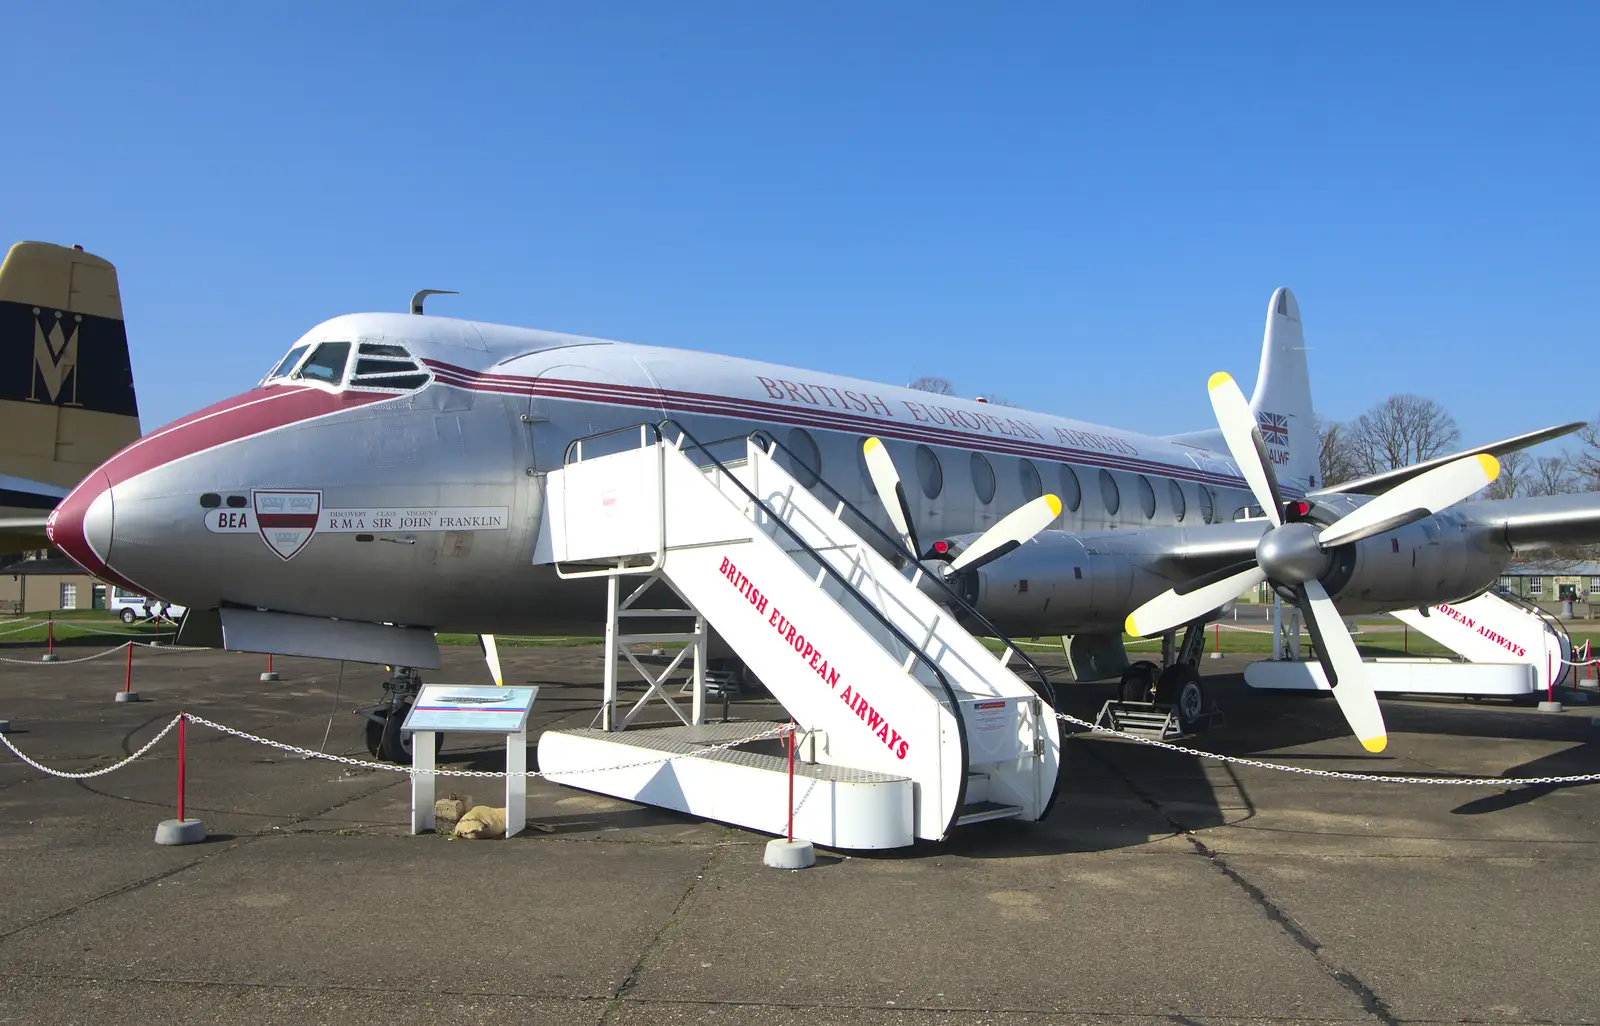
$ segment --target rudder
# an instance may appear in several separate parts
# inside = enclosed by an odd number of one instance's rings
[[[1300,311],[1294,295],[1287,287],[1279,287],[1269,300],[1258,377],[1250,404],[1279,481],[1294,491],[1309,491],[1325,485],[1319,479],[1318,443]]]

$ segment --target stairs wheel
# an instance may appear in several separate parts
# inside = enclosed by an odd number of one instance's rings
[[[1157,679],[1161,672],[1157,665],[1147,660],[1133,662],[1123,673],[1118,688],[1118,700],[1124,702],[1149,702],[1154,700]]]
[[[1162,672],[1156,686],[1157,700],[1176,709],[1182,729],[1186,732],[1192,731],[1203,722],[1208,702],[1206,691],[1197,670],[1187,663],[1176,663]]]

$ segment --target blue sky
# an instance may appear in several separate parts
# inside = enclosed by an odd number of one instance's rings
[[[0,165],[0,238],[78,243],[118,263],[145,429],[249,386],[304,329],[338,312],[400,308],[420,286],[462,290],[431,304],[434,312],[760,358],[898,383],[924,372],[948,374],[964,394],[998,394],[1021,406],[1157,433],[1210,427],[1204,380],[1217,368],[1253,382],[1267,297],[1279,283],[1295,288],[1304,312],[1318,412],[1344,419],[1397,390],[1431,395],[1455,413],[1468,443],[1600,414],[1600,388],[1585,384],[1595,344],[1600,8],[1591,4],[1341,4],[1314,11],[1267,5],[594,4],[486,6],[448,15],[440,5],[7,5],[0,28],[11,41],[0,77],[14,120]]]

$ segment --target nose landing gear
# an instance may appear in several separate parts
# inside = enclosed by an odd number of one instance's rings
[[[423,683],[420,674],[411,667],[395,667],[390,677],[383,682],[384,699],[380,704],[356,710],[366,719],[365,740],[369,755],[387,762],[406,765],[412,761],[412,734],[401,727],[415,702]],[[443,733],[434,733],[436,753],[443,740]]]

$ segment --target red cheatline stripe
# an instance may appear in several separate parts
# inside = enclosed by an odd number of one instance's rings
[[[257,513],[257,519],[259,527],[315,527],[318,522],[318,514],[281,514]]]
[[[979,436],[937,427],[891,424],[847,413],[797,409],[790,406],[747,399],[558,379],[490,375],[427,360],[441,383],[471,390],[575,400],[741,418],[766,419],[954,447],[989,451],[1146,473],[1232,488],[1243,487],[1242,478],[1138,458],[994,436]]]

